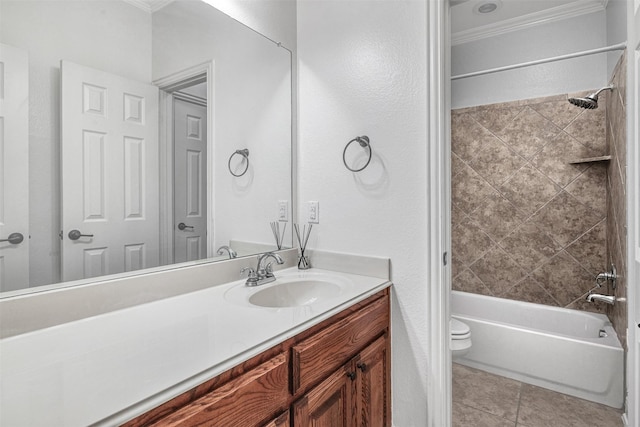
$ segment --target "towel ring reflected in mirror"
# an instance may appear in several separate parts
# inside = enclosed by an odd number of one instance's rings
[[[372,157],[372,151],[370,143],[368,136],[362,135],[364,136],[359,136],[355,138],[348,142],[343,151],[343,162],[346,168],[350,171],[355,172],[359,172],[363,170],[368,166],[371,161]],[[347,164],[346,157],[346,153],[349,146],[354,142],[358,142],[359,145],[364,148],[368,148],[369,155],[367,160],[365,164],[361,168],[357,169],[352,168]]]
[[[241,150],[237,150],[233,153],[231,155],[228,162],[228,168],[231,174],[236,177],[240,177],[244,175],[247,171],[249,167],[249,150],[247,149],[243,149]],[[239,155],[243,157],[243,161],[246,160],[246,167],[241,173],[237,174],[233,172],[231,165],[232,160],[235,155]]]

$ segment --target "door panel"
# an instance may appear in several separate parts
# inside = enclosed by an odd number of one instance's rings
[[[62,147],[62,280],[67,281],[152,267],[159,265],[158,89],[154,86],[62,60],[62,108],[61,117]],[[79,230],[84,236],[74,240],[69,237],[70,230]]]
[[[385,336],[379,338],[362,351],[356,365],[358,372],[358,387],[359,393],[357,426],[386,427],[391,426],[390,417],[390,369],[389,350],[387,340]]]
[[[207,193],[206,183],[207,173],[206,167],[207,161],[207,135],[206,106],[200,105],[174,98],[174,249],[174,262],[181,262],[201,259],[207,257]],[[183,224],[187,227],[180,230],[179,224]]]
[[[0,292],[21,289],[29,286],[29,175],[28,86],[28,52],[0,43],[0,239],[6,239],[13,233],[20,233],[24,237],[21,243],[0,242]]]

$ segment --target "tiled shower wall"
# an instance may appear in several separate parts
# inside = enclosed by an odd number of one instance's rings
[[[608,155],[605,133],[606,94],[600,94],[600,109],[585,110],[567,103],[567,97],[587,95],[581,93],[475,107],[452,111],[452,229],[453,289],[556,306],[593,311],[604,311],[602,304],[590,304],[585,301],[586,294],[594,285],[594,276],[605,270],[607,213],[606,192],[608,162],[569,163],[575,160]]]
[[[623,55],[616,66],[611,80],[615,89],[607,98],[606,131],[606,139],[608,150],[612,157],[607,173],[607,208],[607,259],[616,266],[620,276],[616,284],[616,289],[612,290],[618,299],[623,298],[625,302],[618,300],[614,306],[609,308],[609,316],[612,320],[621,342],[626,346],[627,308],[627,281],[624,273],[627,266],[627,257],[626,190],[625,186],[626,180],[626,55]]]

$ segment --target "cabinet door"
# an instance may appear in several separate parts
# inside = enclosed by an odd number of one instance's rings
[[[356,391],[355,382],[356,375],[354,371],[348,370],[354,365],[350,362],[346,367],[340,368],[299,400],[293,405],[294,417],[294,427],[344,427],[353,426],[356,421],[355,395]]]
[[[357,426],[382,427],[387,427],[391,425],[390,400],[390,363],[388,341],[386,335],[379,338],[361,352],[358,360],[356,360],[357,375],[358,403]]]

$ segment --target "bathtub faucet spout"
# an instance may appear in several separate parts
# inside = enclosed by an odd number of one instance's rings
[[[587,301],[591,303],[595,301],[598,301],[606,303],[612,305],[614,305],[616,298],[615,296],[604,295],[592,293],[589,293],[589,294],[586,299]]]

